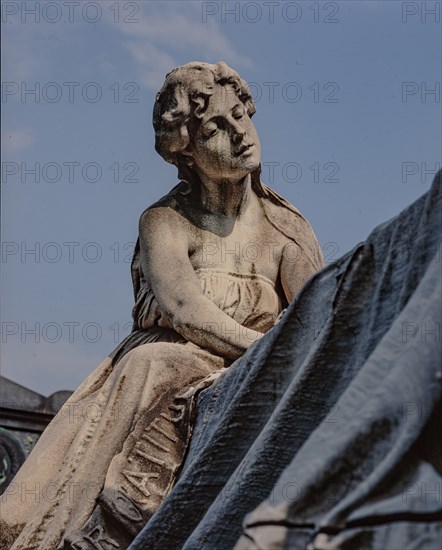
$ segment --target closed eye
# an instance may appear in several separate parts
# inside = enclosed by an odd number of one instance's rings
[[[235,120],[240,120],[245,114],[245,109],[243,105],[236,105],[232,111],[232,115]]]
[[[218,131],[218,127],[215,123],[211,122],[210,121],[203,129],[203,137],[207,139],[214,136]]]

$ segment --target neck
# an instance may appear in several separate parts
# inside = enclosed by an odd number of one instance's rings
[[[249,174],[239,181],[233,181],[200,179],[200,198],[203,209],[210,214],[238,218],[246,208],[250,201],[252,192],[251,185],[251,176]]]

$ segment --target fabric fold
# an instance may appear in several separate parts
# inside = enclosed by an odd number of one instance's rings
[[[196,422],[187,458],[174,489],[129,548],[133,550],[285,549],[410,550],[441,547],[442,504],[439,492],[442,484],[441,413],[442,378],[441,365],[441,185],[439,172],[429,191],[397,216],[375,229],[366,241],[310,279],[286,311],[280,322],[198,398]]]

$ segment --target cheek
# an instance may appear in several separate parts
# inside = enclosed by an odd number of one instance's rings
[[[253,123],[250,123],[250,128],[248,132],[249,136],[250,136],[254,139],[252,139],[258,146],[259,144],[259,137],[256,129]]]
[[[211,142],[207,149],[207,153],[210,158],[213,162],[217,162],[217,161],[225,163],[226,159],[230,159],[232,154],[230,141],[226,135],[220,132]]]
[[[206,142],[203,146],[199,146],[194,156],[197,165],[206,173],[213,175],[218,173],[232,164],[232,154],[230,146],[230,142],[221,135]]]

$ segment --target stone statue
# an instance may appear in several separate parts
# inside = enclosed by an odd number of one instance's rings
[[[260,141],[251,118],[256,108],[246,83],[223,62],[212,64],[191,62],[170,72],[156,98],[153,116],[157,151],[165,160],[177,166],[180,183],[141,215],[132,271],[135,298],[133,331],[79,387],[46,429],[31,454],[3,496],[2,515],[3,548],[18,550],[95,549],[126,548],[169,493],[177,476],[190,438],[196,391],[209,383],[269,330],[306,280],[323,266],[322,255],[314,233],[299,211],[260,182]]]

